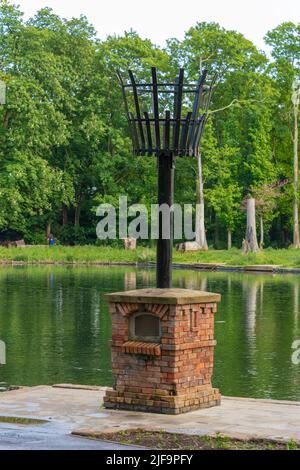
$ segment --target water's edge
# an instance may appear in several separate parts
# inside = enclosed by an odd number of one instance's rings
[[[283,267],[268,265],[238,265],[234,266],[226,265],[221,265],[217,263],[172,263],[172,269],[178,269],[199,270],[208,272],[212,271],[227,272],[243,272],[247,273],[252,272],[256,274],[268,274],[266,273],[275,274],[300,274],[300,268]],[[93,267],[100,266],[118,266],[144,268],[156,268],[156,262],[140,263],[142,262],[107,262],[93,261],[89,262],[83,261],[48,261],[44,260],[34,261],[22,261],[6,260],[0,259],[0,265],[17,266],[36,266],[40,265],[67,266],[89,266]]]

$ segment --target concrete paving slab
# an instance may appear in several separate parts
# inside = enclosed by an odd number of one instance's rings
[[[202,434],[214,435],[218,432],[233,437],[254,438],[264,438],[288,441],[293,439],[300,443],[300,402],[227,397],[223,397],[221,406],[194,411],[183,415],[168,415],[112,410],[106,410],[103,406],[103,397],[108,387],[100,387],[96,389],[83,388],[41,386],[0,393],[0,416],[13,416],[46,419],[49,423],[39,428],[39,432],[44,431],[66,436],[73,431],[84,435],[131,428],[163,429],[170,432],[178,432],[190,434]],[[1,429],[4,425],[0,421],[0,445],[8,445],[9,441],[2,437]],[[32,432],[38,432],[36,428]],[[74,444],[69,440],[70,445]]]
[[[92,440],[82,437],[74,436],[70,434],[65,434],[64,430],[59,430],[56,426],[46,425],[43,429],[39,429],[26,426],[8,425],[0,424],[0,450],[136,450],[137,448],[133,446],[125,446],[104,441]]]

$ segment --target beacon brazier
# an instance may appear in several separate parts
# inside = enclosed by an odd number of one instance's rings
[[[112,321],[112,370],[115,382],[113,389],[108,389],[104,398],[104,405],[108,408],[174,414],[182,413],[201,408],[205,408],[221,404],[219,390],[212,387],[211,382],[213,367],[213,355],[216,342],[214,338],[214,318],[220,298],[219,294],[183,289],[157,289],[143,289],[117,293],[107,295]]]

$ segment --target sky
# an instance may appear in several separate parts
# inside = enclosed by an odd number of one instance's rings
[[[77,17],[83,13],[96,28],[99,38],[105,39],[107,35],[116,33],[121,35],[125,31],[132,29],[138,32],[141,37],[150,39],[157,45],[164,46],[166,39],[172,37],[182,39],[185,31],[198,22],[204,21],[211,22],[217,22],[227,29],[232,29],[242,33],[261,49],[267,50],[263,40],[265,33],[284,21],[300,22],[300,0],[294,0],[148,0],[13,0],[13,3],[19,4],[27,17],[32,16],[39,9],[46,6],[52,7],[55,13],[66,18]]]

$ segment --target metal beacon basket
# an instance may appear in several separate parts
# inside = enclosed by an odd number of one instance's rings
[[[124,81],[121,73],[117,72],[121,86],[133,147],[134,156],[156,156],[158,160],[158,204],[168,204],[170,208],[173,204],[174,182],[174,167],[175,157],[198,156],[201,141],[207,117],[215,79],[210,80],[207,84],[208,74],[207,69],[200,73],[197,83],[184,83],[184,69],[181,68],[174,82],[159,81],[156,67],[151,68],[151,81],[144,83],[137,81],[132,71],[128,71],[128,80]],[[160,213],[159,228],[159,233],[157,245],[157,287],[167,288],[171,286],[172,231],[169,239],[164,239],[162,235],[162,222]],[[171,213],[170,218],[171,228],[173,222]]]

